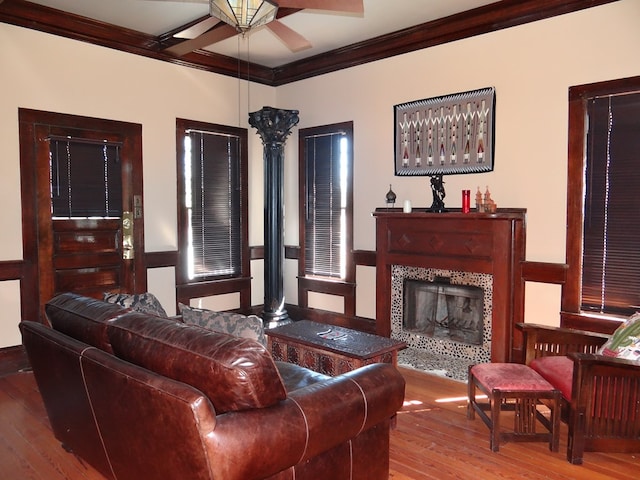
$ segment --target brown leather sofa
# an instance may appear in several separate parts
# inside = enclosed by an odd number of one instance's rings
[[[237,338],[73,294],[63,294],[49,301],[45,310],[52,327],[24,320],[20,325],[23,341],[55,435],[70,450],[111,479],[214,479],[218,480],[389,479],[389,424],[404,399],[404,381],[393,365],[374,364],[337,377],[328,377],[291,364],[275,362],[262,345],[251,340]]]

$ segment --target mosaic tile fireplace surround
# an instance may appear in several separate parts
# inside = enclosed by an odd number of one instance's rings
[[[466,382],[468,364],[511,361],[515,350],[521,349],[521,340],[514,328],[515,323],[523,321],[524,286],[520,276],[519,265],[524,259],[525,211],[521,209],[500,209],[494,214],[475,213],[463,214],[458,211],[439,213],[415,210],[411,213],[403,213],[395,209],[379,209],[373,214],[376,218],[377,333],[407,342],[408,348],[400,353],[398,363]],[[444,278],[452,284],[479,287],[483,291],[482,340],[478,345],[436,336],[430,336],[403,328],[403,284],[406,279],[432,282]]]
[[[492,276],[487,274],[394,265],[392,269],[391,296],[391,337],[406,342],[408,348],[399,353],[399,364],[409,366],[460,380],[466,379],[468,365],[478,363],[491,362],[492,314]],[[462,341],[457,341],[445,336],[430,335],[409,330],[404,325],[405,308],[408,308],[403,298],[405,279],[433,282],[440,278],[450,279],[452,285],[476,286],[482,289],[483,296],[482,327],[482,339],[480,344],[472,344]]]

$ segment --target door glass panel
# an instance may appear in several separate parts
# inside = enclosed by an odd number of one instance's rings
[[[50,138],[50,178],[52,205],[52,214],[54,218],[99,218],[120,217],[122,212],[122,182],[120,160],[120,144],[105,142],[88,141],[80,139],[58,138]]]

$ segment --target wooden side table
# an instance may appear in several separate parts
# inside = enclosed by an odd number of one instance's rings
[[[390,363],[397,367],[397,352],[406,347],[406,343],[401,341],[341,327],[323,324],[306,320],[292,322],[293,323],[264,331],[268,339],[268,347],[275,360],[283,361],[296,364],[317,372],[333,376],[341,374],[372,363]]]

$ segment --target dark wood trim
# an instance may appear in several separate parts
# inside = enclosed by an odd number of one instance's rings
[[[0,281],[15,280],[23,279],[25,263],[21,260],[11,260],[9,261],[0,261]]]
[[[544,262],[539,262],[525,261],[521,263],[521,273],[523,281],[527,281],[554,284],[565,284],[567,265],[563,264]]]
[[[587,314],[562,311],[560,326],[564,328],[570,328],[574,329],[608,334],[612,334],[626,318],[605,318]]]
[[[274,69],[275,84],[280,85],[398,55],[527,23],[607,3],[613,0],[593,1],[576,0],[572,1],[552,0],[503,0],[478,8],[395,32],[329,52],[297,61]]]
[[[285,258],[287,259],[298,260],[300,259],[300,255],[301,247],[299,246],[289,246],[285,245]]]
[[[567,199],[566,281],[563,285],[561,301],[561,325],[570,327],[607,333],[612,324],[610,320],[604,319],[600,316],[581,311],[583,225],[584,221],[583,198],[584,193],[585,145],[587,105],[589,99],[599,96],[640,90],[640,76],[632,77],[569,87],[569,93]]]
[[[250,246],[249,249],[249,254],[250,260],[257,260],[264,259],[264,246],[260,245],[261,246]],[[286,257],[286,246],[285,248],[285,259]]]
[[[177,267],[178,257],[178,251],[162,251],[160,252],[145,252],[144,256],[145,262],[147,268],[173,267]]]
[[[362,266],[367,266],[376,267],[376,252],[368,250],[354,250],[352,253],[355,265]]]
[[[544,19],[609,3],[617,0],[504,0],[442,19],[422,24],[308,58],[272,69],[253,63],[238,63],[237,59],[201,50],[179,57],[165,53],[164,49],[170,45],[170,31],[158,36],[154,36],[74,15],[23,0],[4,0],[0,5],[0,21],[6,23],[107,47],[130,53],[229,76],[249,79],[254,82],[273,86],[277,86],[401,54]],[[280,9],[279,17],[295,12],[295,9]]]

